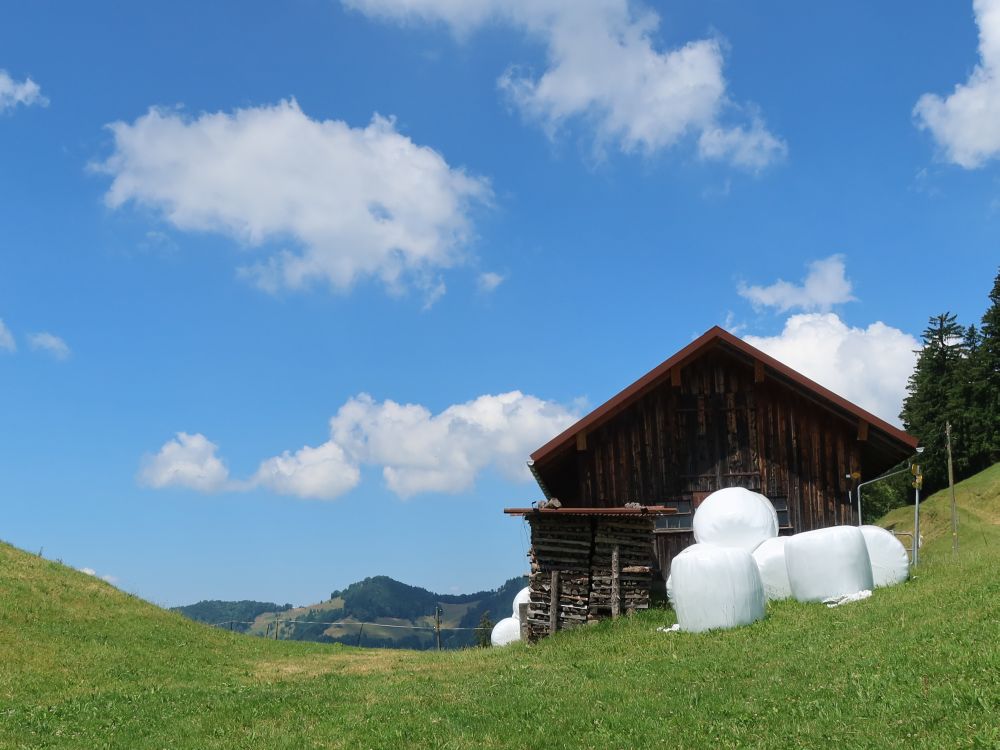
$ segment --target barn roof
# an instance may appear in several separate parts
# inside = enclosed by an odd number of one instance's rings
[[[868,429],[875,431],[902,453],[909,454],[917,447],[918,439],[831,391],[716,325],[636,381],[531,454],[531,459],[536,463],[543,462],[572,445],[579,434],[585,434],[612,418],[650,390],[670,378],[672,369],[678,371],[686,364],[712,349],[722,347],[757,363],[772,377],[776,376],[791,387],[802,392],[845,419],[853,418],[868,425]]]

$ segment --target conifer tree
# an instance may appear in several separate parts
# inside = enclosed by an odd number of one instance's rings
[[[983,316],[979,342],[976,354],[977,366],[977,374],[980,379],[980,387],[978,397],[982,426],[981,448],[984,456],[984,468],[1000,460],[1000,271],[999,269],[989,296],[991,304]]]
[[[919,351],[916,367],[908,382],[906,398],[900,416],[906,429],[919,438],[926,451],[921,458],[927,489],[931,490],[945,486],[947,479],[945,440],[945,425],[948,420],[955,424],[962,415],[960,386],[965,357],[963,328],[957,323],[955,314],[946,313],[930,318],[928,326],[922,334],[923,348]]]

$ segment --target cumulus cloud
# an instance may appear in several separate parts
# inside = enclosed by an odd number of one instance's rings
[[[494,395],[484,395],[465,403],[453,405],[435,415],[423,405],[401,404],[388,400],[378,403],[365,393],[349,400],[331,420],[331,440],[359,463],[380,466],[387,486],[402,498],[423,492],[458,492],[470,488],[481,471],[492,467],[509,479],[522,480],[531,479],[524,464],[530,452],[574,422],[577,415],[561,405],[516,391]]]
[[[230,481],[225,465],[216,457],[216,446],[203,436],[180,433],[155,455],[146,459],[139,481],[153,487],[182,486],[205,492],[259,488],[306,499],[333,500],[359,484],[362,466],[380,467],[387,488],[404,499],[423,492],[457,493],[471,488],[479,474],[491,468],[511,480],[531,480],[525,465],[529,452],[566,428],[579,417],[575,410],[516,391],[493,395],[484,395],[464,403],[453,405],[436,414],[420,404],[400,404],[391,400],[377,402],[365,393],[348,400],[330,420],[330,439],[317,446],[308,446],[264,460],[248,481]]]
[[[480,292],[488,294],[496,290],[506,279],[504,275],[494,272],[482,272],[477,279],[477,285]]]
[[[921,96],[913,111],[917,127],[930,132],[942,150],[946,159],[967,169],[973,169],[1000,155],[1000,0],[974,0],[973,8],[979,31],[979,60],[966,82],[957,84],[953,92],[945,97],[930,93]]]
[[[186,118],[181,112],[153,108],[133,122],[113,122],[114,152],[95,168],[114,177],[105,199],[113,209],[130,202],[154,210],[178,230],[219,232],[252,247],[282,242],[290,246],[240,270],[265,290],[299,289],[318,282],[343,291],[362,278],[377,278],[395,293],[411,285],[433,296],[444,288],[436,272],[459,264],[473,235],[472,206],[492,200],[488,182],[449,165],[441,154],[397,132],[394,121],[375,114],[368,126],[355,129],[343,121],[310,119],[294,101]]]
[[[895,425],[901,425],[898,415],[901,409],[907,381],[914,367],[920,343],[911,335],[878,321],[865,328],[847,326],[835,313],[794,314],[787,320],[781,333],[775,336],[745,336],[744,340],[836,393]]]
[[[48,332],[40,332],[36,333],[28,333],[27,338],[30,348],[35,351],[40,351],[46,353],[59,360],[65,360],[70,356],[71,350],[65,341],[60,337]]]
[[[251,485],[267,488],[279,494],[296,496],[301,498],[327,500],[334,499],[357,485],[361,477],[359,467],[345,453],[342,447],[333,442],[328,442],[314,448],[306,446],[292,454],[286,450],[282,455],[268,459],[262,463],[251,481]]]
[[[750,286],[741,282],[738,287],[738,293],[752,303],[756,308],[771,307],[783,312],[795,309],[807,311],[829,311],[833,305],[854,301],[851,281],[846,278],[846,269],[843,255],[836,254],[825,259],[809,262],[806,278],[798,285],[780,279],[774,283],[766,286]]]
[[[786,155],[785,143],[769,132],[759,116],[753,117],[749,127],[739,124],[747,108],[730,101],[724,74],[723,46],[717,38],[695,40],[671,50],[659,50],[653,39],[660,22],[655,12],[627,0],[460,0],[343,0],[344,4],[373,17],[400,22],[412,21],[443,22],[461,36],[489,22],[514,26],[541,40],[546,48],[547,68],[537,77],[513,65],[499,79],[498,84],[525,117],[540,123],[551,135],[569,120],[584,120],[594,127],[598,146],[614,142],[622,151],[650,153],[672,146],[686,136],[696,137],[701,158],[723,160],[755,171]]]
[[[138,478],[140,483],[153,488],[182,487],[210,493],[226,489],[230,485],[228,468],[216,454],[218,447],[200,433],[192,434],[179,431],[174,438],[165,443],[157,453],[145,456]]]
[[[0,113],[14,109],[17,105],[28,106],[36,105],[46,106],[49,102],[41,93],[40,87],[31,78],[27,78],[23,81],[19,82],[12,78],[7,71],[0,69]]]
[[[17,347],[15,339],[11,331],[4,323],[2,319],[0,319],[0,351],[15,352]]]

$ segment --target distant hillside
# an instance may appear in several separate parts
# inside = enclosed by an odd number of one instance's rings
[[[292,604],[279,605],[272,602],[262,602],[246,600],[238,601],[206,600],[194,604],[171,608],[191,619],[201,622],[211,624],[232,623],[231,629],[244,632],[250,628],[249,624],[262,614],[269,613],[283,612],[292,609]]]
[[[302,607],[250,601],[205,601],[173,609],[196,621],[214,625],[232,621],[231,629],[250,634],[274,636],[274,621],[280,620],[279,639],[297,640],[392,648],[428,649],[436,647],[436,638],[433,630],[435,609],[442,609],[442,647],[459,648],[475,644],[477,634],[471,630],[452,630],[448,628],[476,628],[487,611],[493,623],[510,615],[513,597],[527,583],[524,577],[510,579],[497,589],[467,594],[438,594],[423,588],[408,585],[386,576],[374,576],[352,584],[343,590],[332,592],[329,600]],[[388,626],[417,626],[421,629]],[[359,623],[378,623],[365,625],[363,629]]]

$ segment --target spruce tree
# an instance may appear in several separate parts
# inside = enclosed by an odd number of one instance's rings
[[[490,618],[489,611],[485,610],[482,615],[476,631],[476,642],[479,647],[490,647],[492,630],[494,625]]]
[[[925,484],[930,492],[947,484],[947,460],[945,446],[945,425],[947,421],[958,422],[962,414],[960,386],[964,364],[964,331],[956,320],[956,316],[947,312],[930,318],[928,326],[922,334],[923,348],[919,351],[916,367],[908,382],[907,395],[900,416],[907,430],[918,437],[925,450],[920,460],[925,476]]]
[[[978,376],[980,380],[978,409],[982,424],[981,447],[984,465],[988,466],[1000,460],[1000,271],[999,269],[989,296],[991,304],[982,318],[982,325],[976,355]]]

